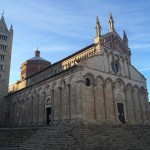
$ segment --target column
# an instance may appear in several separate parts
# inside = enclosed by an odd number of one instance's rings
[[[51,105],[51,118],[52,120],[50,121],[54,121],[55,120],[55,116],[54,109],[55,109],[54,102],[54,89],[52,89],[51,92],[51,100],[52,98]]]
[[[127,101],[126,90],[128,89],[124,89],[125,99],[125,108],[126,106],[125,115],[125,122],[127,122],[128,124],[129,120],[128,115],[129,113]]]
[[[123,63],[123,59],[121,57],[119,60],[121,68],[121,75],[124,76],[124,70]]]
[[[112,59],[110,54],[108,58],[109,60],[109,65],[108,63],[109,69],[109,73],[112,73],[111,69],[112,71],[111,66]]]
[[[62,121],[62,91],[61,87],[58,87],[58,99],[57,100],[58,104],[58,108],[57,108],[59,112],[59,120]]]
[[[125,78],[127,76],[125,66],[125,59],[122,59],[123,64],[124,76]]]
[[[114,117],[116,118],[114,118],[116,122],[118,121],[117,114],[118,114],[117,111],[116,103],[115,98],[115,87],[116,87],[114,83],[112,86],[112,89],[113,99],[114,113]]]
[[[68,99],[68,114],[69,112],[68,116],[69,122],[71,119],[71,109],[70,96],[70,84],[65,85],[68,87],[66,87],[67,89],[67,93],[68,97],[67,95]]]
[[[42,92],[43,96],[43,112],[44,112],[43,116],[44,120],[43,119],[43,124],[46,125],[46,114],[45,101],[45,96],[46,92]]]
[[[132,97],[133,109],[134,120],[137,121],[136,118],[135,106],[133,92],[134,94],[134,89],[131,90]]]
[[[40,96],[38,92],[37,97],[37,124],[39,124],[39,96]]]
[[[127,66],[129,78],[131,77],[130,70],[130,63],[131,62],[127,61]]]
[[[32,112],[31,117],[32,115],[32,123],[31,123],[33,126],[33,116],[34,118],[33,113],[33,98],[35,97],[31,96],[31,106]]]
[[[148,122],[150,120],[149,115],[149,111],[150,107],[149,109],[148,97],[148,93],[146,89],[145,92],[145,99],[146,111],[146,117]]]
[[[84,120],[83,119],[83,101],[82,90],[84,82],[83,80],[78,80],[77,83],[77,89],[76,87],[77,93],[77,119],[80,121]]]
[[[109,57],[111,56],[107,53],[106,52],[107,56],[107,60],[108,64],[107,65],[108,69],[107,69],[110,74],[110,68],[111,70],[110,66],[110,62]],[[105,64],[104,63],[104,65],[105,65]]]
[[[104,83],[102,84],[103,90],[104,101],[104,105],[105,117],[105,121],[106,121],[108,117],[107,114],[106,107],[106,103],[105,92],[106,84]]]
[[[96,104],[96,100],[95,95],[96,97],[95,92],[96,94],[95,89],[96,85],[96,81],[97,80],[93,81],[93,90],[92,94],[93,92],[94,105],[94,118],[96,122],[98,118],[97,119],[97,114],[96,107],[97,109]]]
[[[125,64],[125,68],[127,79],[129,77],[128,70],[127,61],[126,59],[124,63]]]

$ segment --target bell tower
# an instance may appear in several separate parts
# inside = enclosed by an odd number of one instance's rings
[[[8,30],[3,14],[5,13],[3,13],[0,20],[0,120],[0,125],[2,121],[2,114],[3,112],[1,112],[2,111],[3,111],[3,102],[5,96],[7,95],[8,91],[9,78],[10,72],[11,53],[12,49],[13,33],[13,28],[11,24],[10,30],[9,28]]]

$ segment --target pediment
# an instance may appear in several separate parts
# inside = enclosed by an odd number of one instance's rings
[[[119,35],[118,35],[116,31],[112,31],[112,32],[107,33],[103,35],[102,36],[101,44],[104,46],[116,51],[127,54],[130,54],[130,50],[126,45]]]

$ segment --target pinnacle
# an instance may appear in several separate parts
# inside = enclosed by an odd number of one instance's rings
[[[96,19],[96,23],[99,23],[99,19],[97,15]]]
[[[7,31],[8,31],[7,24],[6,26],[5,20],[3,14],[2,15],[2,16],[0,20],[0,28],[2,28]]]

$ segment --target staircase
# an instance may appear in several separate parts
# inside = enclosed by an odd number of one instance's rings
[[[0,150],[150,150],[150,125],[103,125],[93,125],[95,124],[87,125],[65,125],[61,124],[56,126],[37,128],[25,129],[24,128],[20,129],[0,129]]]
[[[150,150],[150,126],[123,125],[88,125],[85,127],[86,126],[75,127],[70,133],[67,140],[66,141],[66,145],[69,145],[69,150],[76,150],[82,148],[80,149],[87,150]]]
[[[36,134],[37,128],[0,128],[0,150],[5,150],[6,148],[6,150],[10,149],[13,150],[17,150],[18,145],[19,145],[25,141],[30,138],[30,136],[34,134],[35,132]]]
[[[67,139],[67,135],[71,132],[72,127],[68,125],[68,126],[60,124],[61,125],[48,127],[41,128],[35,133],[37,134],[32,135],[28,140],[23,143],[25,144],[20,145],[21,150],[58,150],[56,149],[62,150],[64,147],[65,140]]]

